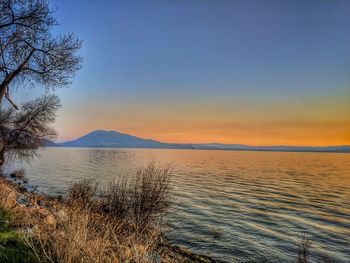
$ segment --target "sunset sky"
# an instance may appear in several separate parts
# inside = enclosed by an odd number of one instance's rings
[[[60,8],[56,13],[60,26],[56,27],[57,32],[73,32],[85,42],[80,53],[84,59],[82,70],[78,72],[71,87],[57,90],[63,105],[55,126],[59,133],[58,141],[75,138],[96,129],[116,130],[141,137],[168,142],[198,143],[211,142],[259,145],[350,145],[350,1],[319,0],[315,1],[245,0],[138,0],[118,1],[56,0],[52,3]],[[25,94],[33,95],[40,91],[26,90]]]

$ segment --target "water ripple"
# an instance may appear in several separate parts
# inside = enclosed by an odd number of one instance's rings
[[[59,194],[63,193],[71,181],[78,178],[91,178],[104,183],[121,175],[133,175],[139,166],[154,160],[160,163],[173,163],[175,167],[175,186],[177,206],[174,213],[168,218],[171,229],[166,235],[178,244],[190,248],[195,252],[212,256],[220,262],[248,262],[253,258],[273,258],[275,262],[289,262],[296,257],[297,245],[301,236],[305,234],[312,239],[313,253],[317,255],[329,255],[337,262],[350,262],[350,154],[256,152],[222,151],[165,150],[117,149],[90,149],[50,148],[43,151],[41,157],[25,167],[32,185],[39,185],[41,190]],[[17,164],[4,168],[8,173],[16,166],[22,166]]]

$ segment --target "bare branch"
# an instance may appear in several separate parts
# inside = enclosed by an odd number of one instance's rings
[[[55,130],[50,127],[49,124],[53,123],[56,117],[56,113],[60,106],[60,102],[58,97],[54,95],[47,96],[44,96],[32,101],[25,103],[21,106],[21,110],[15,112],[11,109],[5,110],[0,110],[0,166],[3,162],[5,152],[14,152],[23,154],[34,153],[34,150],[42,145],[43,140],[57,136]]]
[[[76,71],[80,69],[82,58],[75,53],[82,47],[82,42],[71,34],[59,35],[52,35],[51,28],[57,24],[53,16],[53,12],[49,7],[47,0],[2,0],[0,3],[0,105],[2,100],[6,95],[6,91],[9,87],[14,88],[24,87],[29,84],[40,85],[49,88],[54,88],[69,85]],[[17,105],[10,99],[12,106]]]
[[[7,89],[5,93],[5,97],[16,110],[18,110],[18,107],[15,103],[10,97],[9,94],[9,90],[7,86]]]

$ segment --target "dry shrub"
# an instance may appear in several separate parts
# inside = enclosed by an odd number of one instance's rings
[[[72,205],[80,206],[83,208],[89,208],[93,205],[95,200],[94,200],[96,193],[98,189],[98,184],[93,182],[92,180],[86,179],[79,179],[71,184],[67,192],[67,202],[71,204]]]
[[[158,167],[152,162],[146,167],[137,171],[136,178],[129,180],[124,176],[110,184],[106,190],[102,193],[103,212],[116,219],[127,219],[132,222],[139,231],[143,231],[149,226],[157,225],[166,213],[168,213],[173,203],[172,165],[168,165],[164,167]]]
[[[136,224],[139,228],[143,229],[149,225],[156,222],[156,220],[161,219],[169,210],[173,203],[173,196],[172,189],[173,191],[172,178],[172,166],[168,165],[164,168],[156,167],[154,163],[152,163],[145,168],[138,170],[131,197],[131,204],[132,214]]]
[[[128,215],[130,211],[131,206],[130,201],[130,193],[129,184],[126,177],[123,177],[117,180],[113,180],[109,186],[104,190],[103,190],[101,195],[102,199],[102,207],[101,211],[106,214],[113,218],[121,219],[125,219]]]
[[[90,180],[79,180],[73,183],[68,191],[65,210],[66,215],[53,224],[48,224],[44,221],[34,229],[33,234],[26,239],[37,256],[39,261],[58,262],[140,262],[156,262],[160,256],[159,246],[162,236],[161,218],[170,208],[172,201],[171,167],[157,168],[153,163],[138,172],[134,180],[128,180],[124,177],[111,183],[98,197],[97,192],[97,185]]]

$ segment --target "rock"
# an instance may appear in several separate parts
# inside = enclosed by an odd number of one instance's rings
[[[67,236],[65,231],[58,231],[58,234],[61,238],[66,239],[67,237],[65,236]]]
[[[68,216],[66,212],[62,209],[57,212],[57,216],[60,221],[66,221],[68,220]]]
[[[125,259],[128,259],[132,257],[132,253],[130,249],[131,248],[126,247],[123,254]]]
[[[34,227],[27,227],[27,233],[32,234],[36,231],[38,230],[38,226],[36,225],[32,226]]]
[[[19,186],[18,191],[21,193],[26,193],[27,191],[27,189],[25,187]]]
[[[35,195],[34,196],[32,204],[33,202],[33,206],[34,205],[44,206],[44,197],[41,195],[37,195],[39,194]]]
[[[12,198],[9,198],[4,202],[4,206],[8,208],[14,208],[12,207],[16,206],[17,202],[15,198],[13,196]]]
[[[149,256],[150,256],[151,262],[159,263],[162,262],[162,258],[160,254],[156,252],[152,252]]]
[[[35,209],[35,213],[42,218],[47,217],[45,216],[49,215],[49,213],[47,209],[41,207],[37,207],[39,208]]]
[[[143,254],[146,253],[146,249],[144,245],[139,245],[138,248],[138,252]]]
[[[29,206],[30,203],[28,197],[26,196],[19,196],[17,199],[17,203],[21,205],[28,206]]]
[[[58,195],[57,197],[57,201],[61,203],[63,202],[63,199],[62,195]]]
[[[50,226],[54,226],[56,224],[56,220],[53,215],[50,215],[46,216],[45,220],[44,220],[46,224]]]
[[[25,179],[25,171],[21,169],[19,170],[17,170],[11,173],[10,176],[11,178],[15,178],[23,180]]]

